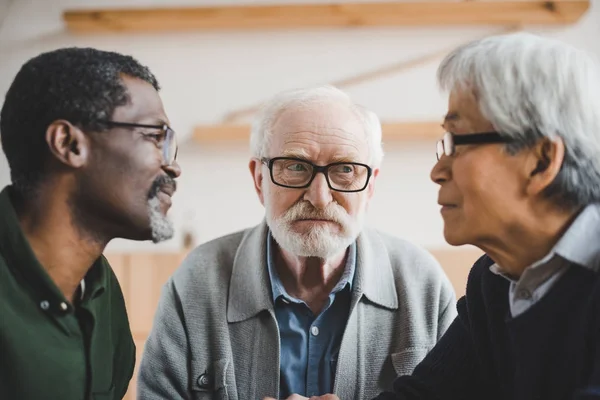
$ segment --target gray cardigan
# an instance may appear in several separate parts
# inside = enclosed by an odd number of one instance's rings
[[[264,223],[256,227],[220,238],[197,247],[186,259],[163,288],[152,330],[145,346],[138,381],[138,399],[197,399],[260,400],[266,396],[277,397],[279,390],[279,369],[280,343],[266,263],[266,245],[267,229]],[[349,317],[340,348],[333,391],[343,400],[363,400],[372,398],[384,389],[390,389],[396,375],[408,374],[440,338],[455,317],[455,296],[451,285],[438,263],[429,253],[405,241],[371,230],[364,230],[357,240],[357,262]]]

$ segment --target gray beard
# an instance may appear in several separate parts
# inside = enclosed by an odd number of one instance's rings
[[[154,196],[148,200],[148,207],[152,239],[154,243],[162,242],[172,238],[174,234],[174,228],[173,224],[166,216],[162,214],[158,197]]]

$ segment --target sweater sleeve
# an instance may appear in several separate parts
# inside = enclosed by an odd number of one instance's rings
[[[589,374],[589,378],[573,396],[573,400],[600,400],[600,283],[596,283],[592,296],[592,305],[591,318],[592,322],[586,334],[585,340],[592,345],[592,351],[594,355],[588,368]]]
[[[153,327],[145,345],[138,378],[138,398],[151,400],[168,399],[176,400],[192,398],[189,390],[188,349],[187,337],[179,300],[173,281],[169,280],[164,287],[155,317]]]
[[[478,375],[477,364],[468,328],[468,319],[466,319],[466,301],[464,297],[458,301],[458,309],[459,315],[454,321],[438,343],[419,365],[415,369],[412,375],[399,377],[394,383],[393,392],[385,392],[379,395],[375,400],[438,400],[452,398],[468,400],[485,398],[477,384],[482,381]]]
[[[446,399],[479,400],[485,398],[489,398],[481,371],[480,362],[472,335],[472,324],[481,323],[485,324],[485,321],[471,321],[469,302],[474,301],[484,301],[481,297],[481,272],[489,266],[489,259],[482,258],[475,263],[470,273],[467,288],[467,296],[463,296],[457,303],[458,316],[454,320],[448,329],[431,351],[415,369],[412,375],[401,376],[394,381],[393,392],[383,392],[375,400],[441,400]]]

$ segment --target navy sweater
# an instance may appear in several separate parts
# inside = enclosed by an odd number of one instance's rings
[[[484,256],[476,262],[469,275],[465,297],[457,301],[458,316],[446,333],[422,362],[417,366],[412,375],[398,378],[394,384],[394,393],[381,393],[376,400],[510,400],[531,400],[600,399],[600,280],[596,271],[573,265],[537,303],[524,313],[514,318],[510,314],[508,299],[509,281],[490,272],[488,267],[494,263],[489,257]]]

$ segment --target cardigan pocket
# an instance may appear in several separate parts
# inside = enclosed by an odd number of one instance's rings
[[[391,354],[391,358],[394,369],[397,375],[399,376],[412,374],[415,367],[420,363],[430,350],[430,347],[409,347],[399,352]]]
[[[220,359],[209,365],[204,361],[196,360],[192,360],[191,370],[192,386],[191,388],[194,400],[204,400],[208,399],[217,400],[229,400],[226,381],[227,375],[227,369],[230,363],[228,359]]]

